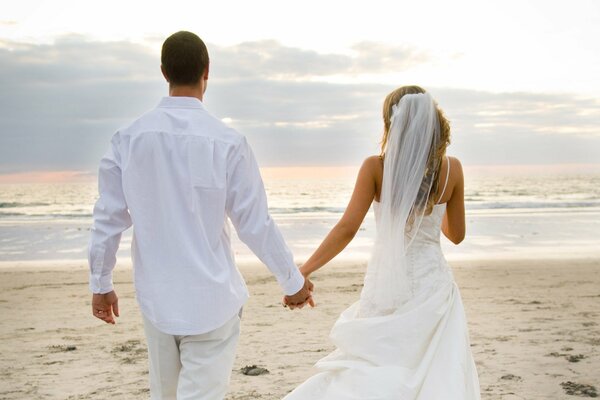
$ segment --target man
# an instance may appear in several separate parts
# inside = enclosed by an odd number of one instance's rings
[[[122,231],[133,225],[132,255],[137,299],[142,312],[148,347],[152,399],[223,399],[227,390],[239,334],[241,309],[248,296],[247,288],[235,265],[231,249],[227,218],[231,220],[239,236],[272,272],[286,295],[285,303],[293,307],[311,303],[312,284],[301,275],[277,227],[269,215],[264,188],[256,161],[245,138],[210,114],[202,103],[209,75],[209,59],[206,47],[199,37],[189,32],[178,32],[169,37],[162,46],[161,70],[169,85],[169,97],[163,98],[159,105],[113,136],[109,150],[99,163],[99,198],[95,206],[89,253],[92,312],[95,317],[112,324],[119,315],[117,295],[113,289],[112,274]]]

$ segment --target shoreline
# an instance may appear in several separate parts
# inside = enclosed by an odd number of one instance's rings
[[[497,214],[483,215],[467,214],[467,237],[458,247],[442,237],[440,242],[444,254],[449,262],[461,262],[465,260],[494,259],[512,260],[527,259],[541,259],[600,258],[600,218],[600,208],[596,211],[560,213],[550,215],[530,213],[522,216]],[[17,265],[28,267],[46,266],[61,263],[72,265],[86,260],[89,237],[89,224],[79,223],[28,225],[2,225],[0,232],[0,269]],[[335,224],[337,217],[309,217],[276,219],[277,225],[298,263],[308,258]],[[369,259],[376,236],[376,228],[373,214],[369,213],[353,241],[348,246],[336,259],[346,262],[364,261]],[[259,261],[232,230],[231,240],[235,255],[240,265]],[[120,248],[117,254],[120,265],[130,265],[132,229],[128,229],[123,234]]]
[[[542,257],[538,254],[532,254],[525,256],[510,256],[500,257],[495,254],[489,258],[484,258],[476,256],[460,256],[446,257],[448,264],[453,268],[474,268],[482,264],[497,266],[508,263],[512,265],[523,266],[523,264],[531,265],[532,261],[535,265],[554,264],[563,264],[569,261],[577,263],[600,263],[600,255],[589,253],[575,256],[566,254],[562,257]],[[84,259],[59,259],[55,260],[0,261],[0,272],[39,271],[59,271],[88,270],[88,261]],[[342,257],[337,257],[331,262],[323,267],[320,271],[327,270],[331,268],[346,268],[350,265],[365,265],[369,262],[367,257]],[[257,257],[239,257],[242,259],[235,263],[242,273],[246,270],[264,270],[265,274],[269,272],[267,268]],[[131,260],[118,258],[114,272],[133,271],[133,266]],[[301,266],[308,258],[295,258],[295,265]]]
[[[564,382],[600,387],[597,372],[600,368],[600,258],[562,260],[507,260],[491,259],[450,262],[464,302],[473,352],[479,371],[483,400],[550,398],[565,398]],[[11,400],[30,398],[49,399],[104,399],[108,398],[147,399],[148,395],[146,350],[141,318],[134,296],[131,269],[120,263],[115,271],[115,287],[120,299],[121,316],[115,326],[109,326],[92,317],[89,309],[91,297],[87,287],[87,265],[86,261],[68,265],[47,261],[43,267],[6,266],[0,269],[0,311],[3,317],[0,327],[0,398]],[[366,266],[365,260],[332,263],[314,275],[316,308],[293,311],[283,309],[280,304],[282,293],[267,268],[258,263],[238,263],[247,283],[252,296],[244,308],[241,337],[227,400],[278,399],[314,373],[313,364],[333,349],[328,337],[329,331],[340,312],[358,299]],[[258,376],[244,376],[239,369],[252,363],[268,369],[270,374]]]

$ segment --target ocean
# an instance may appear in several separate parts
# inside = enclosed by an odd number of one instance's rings
[[[539,258],[590,258],[600,256],[600,171],[596,167],[534,167],[465,167],[465,196],[467,219],[467,237],[458,247],[443,238],[441,242],[448,260],[497,258],[516,259]],[[42,183],[0,184],[0,260],[12,265],[16,262],[71,261],[85,261],[93,206],[97,196],[96,182],[73,182],[69,183]],[[340,218],[351,196],[356,172],[353,168],[338,170],[334,173],[318,173],[319,169],[312,168],[312,174],[294,173],[287,177],[285,170],[264,173],[271,214],[278,224],[298,262],[305,260]],[[375,234],[374,216],[370,211],[352,243],[340,254],[339,258],[363,261],[368,259]],[[129,263],[131,239],[131,229],[124,233],[118,255],[119,262]],[[234,251],[239,261],[252,261],[257,259],[235,236],[233,240]]]

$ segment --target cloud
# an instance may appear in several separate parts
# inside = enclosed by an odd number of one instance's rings
[[[358,54],[354,57],[350,70],[357,73],[383,73],[392,71],[399,72],[424,63],[431,61],[431,57],[423,52],[409,46],[392,46],[375,42],[362,42],[355,44],[352,48]]]
[[[132,116],[153,105],[161,92],[160,80],[155,80],[158,67],[149,49],[126,42],[105,43],[89,41],[81,36],[71,35],[62,38],[51,45],[40,45],[3,42],[0,51],[0,62],[3,66],[0,76],[0,84],[3,88],[0,97],[0,167],[1,171],[20,171],[30,169],[63,169],[91,165],[90,160],[96,161],[105,147],[107,135]]]
[[[269,80],[278,79],[297,79],[338,75],[374,74],[389,71],[402,71],[429,61],[429,56],[411,47],[405,46],[393,46],[370,42],[364,42],[358,43],[352,47],[352,54],[322,54],[315,51],[284,46],[275,40],[264,40],[262,41],[248,42],[226,47],[210,46],[211,64],[214,68],[214,76],[218,79],[238,79],[261,78]]]
[[[460,101],[464,107],[462,111],[457,109],[455,113],[466,124],[482,133],[492,133],[500,129],[506,130],[510,129],[542,134],[557,135],[564,134],[583,137],[600,136],[600,129],[597,124],[600,120],[600,99],[569,94],[508,93],[493,93],[470,91],[463,92],[452,90],[447,94],[454,101]]]
[[[597,163],[600,158],[600,115],[599,108],[600,102],[598,98],[584,97],[574,94],[536,93],[493,93],[482,91],[447,89],[432,89],[434,95],[445,110],[452,123],[455,149],[467,162],[475,164],[512,164],[587,163]]]
[[[378,151],[377,145],[381,131],[381,105],[385,96],[395,86],[369,83],[333,84],[310,77],[383,71],[387,68],[407,68],[427,61],[427,56],[413,50],[361,43],[355,46],[351,55],[327,54],[284,46],[274,41],[260,41],[225,47],[211,46],[211,75],[205,103],[215,115],[226,120],[249,138],[261,165],[357,165],[365,157]],[[51,44],[0,43],[0,84],[4,88],[0,93],[0,173],[40,170],[95,170],[113,132],[156,104],[167,90],[159,71],[159,58],[155,51],[142,45],[126,42],[97,42],[81,36],[69,35]],[[450,152],[462,158],[466,164],[548,163],[596,162],[600,157],[600,104],[597,98],[566,94],[522,93],[503,93],[443,88],[428,88],[448,115],[453,127],[453,142]]]

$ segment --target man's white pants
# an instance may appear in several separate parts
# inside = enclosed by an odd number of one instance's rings
[[[237,314],[221,327],[203,334],[182,336],[166,334],[156,329],[151,322],[144,317],[144,326],[147,340],[149,360],[150,390],[152,400],[221,400],[225,397],[228,387],[240,332],[240,318]]]

